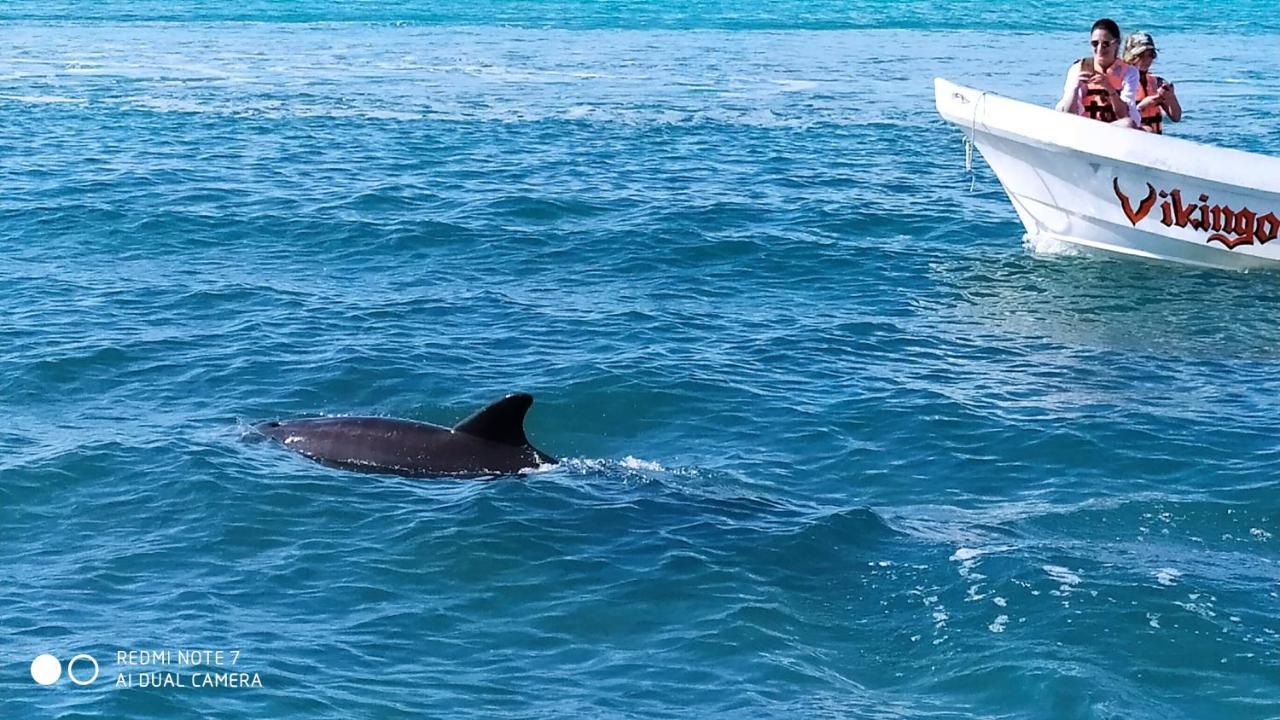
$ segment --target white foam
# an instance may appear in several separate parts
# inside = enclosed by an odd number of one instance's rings
[[[587,105],[575,105],[565,110],[563,118],[572,120],[585,118],[596,113],[595,108]]]
[[[84,104],[88,102],[86,99],[49,95],[0,95],[0,99],[8,100],[33,104]]]
[[[1049,565],[1044,565],[1042,568],[1050,578],[1060,584],[1060,590],[1064,592],[1068,591],[1075,586],[1081,583],[1081,577],[1067,568],[1061,566]]]
[[[549,472],[556,469],[557,465],[554,463],[543,463],[531,468],[526,468],[520,471],[520,474],[525,475],[529,474]]]
[[[1211,619],[1217,617],[1217,614],[1208,603],[1188,603],[1175,601],[1174,604],[1205,619]]]
[[[1177,579],[1181,576],[1181,572],[1172,568],[1162,568],[1155,572],[1155,576],[1156,580],[1160,585],[1168,587],[1176,584]]]
[[[297,117],[357,118],[408,121],[421,120],[424,116],[418,113],[384,109],[334,108],[320,107],[299,107],[287,113]]]
[[[159,112],[189,113],[196,114],[208,112],[212,109],[204,104],[195,101],[170,98],[163,98],[139,96],[122,98],[123,103],[132,109],[149,110]]]
[[[638,459],[632,456],[627,456],[619,462],[620,466],[627,469],[654,472],[661,472],[665,470],[663,466],[655,462]]]
[[[994,633],[1000,633],[1004,631],[1009,619],[1007,615],[1002,614],[998,616],[988,627],[989,630]]]
[[[950,617],[944,606],[940,603],[937,595],[924,595],[924,591],[919,587],[910,594],[919,594],[923,603],[930,611],[935,630],[941,630],[945,628],[947,621]]]
[[[984,575],[974,572],[979,558],[984,555],[1009,549],[1005,547],[985,549],[980,549],[964,547],[959,547],[950,558],[951,561],[960,563],[958,570],[961,577],[971,580],[978,580],[985,579]]]
[[[1083,250],[1075,244],[1046,236],[1035,236],[1025,235],[1024,244],[1033,254],[1049,256],[1070,256],[1083,254]]]
[[[815,81],[805,80],[772,80],[774,84],[779,85],[782,92],[798,92],[812,90],[819,87],[819,83]]]

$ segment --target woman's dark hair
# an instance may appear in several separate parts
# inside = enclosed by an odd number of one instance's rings
[[[1107,18],[1103,18],[1096,21],[1091,28],[1090,33],[1099,29],[1102,29],[1109,33],[1112,37],[1118,40],[1121,36],[1119,26],[1114,20]]]

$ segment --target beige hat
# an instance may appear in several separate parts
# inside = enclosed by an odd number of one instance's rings
[[[1154,40],[1150,34],[1146,32],[1135,32],[1127,37],[1124,44],[1123,55],[1123,59],[1127,62],[1131,62],[1144,52],[1149,50],[1155,53],[1157,52]]]

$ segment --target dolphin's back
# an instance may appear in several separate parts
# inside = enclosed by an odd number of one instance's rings
[[[524,415],[533,399],[527,395],[515,394],[502,399],[469,417],[453,429],[422,422],[380,417],[323,417],[265,423],[257,426],[258,430],[304,456],[329,464],[349,469],[373,472],[387,472],[409,476],[510,474],[556,461],[528,444],[523,428]]]
[[[354,469],[420,471],[428,471],[432,464],[430,460],[437,452],[443,436],[450,435],[449,429],[429,424],[390,418],[370,417],[324,417],[269,423],[258,427],[267,435],[281,441],[287,447],[305,456]]]

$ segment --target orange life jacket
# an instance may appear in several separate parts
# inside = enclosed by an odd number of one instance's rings
[[[1144,130],[1158,134],[1162,134],[1162,124],[1163,112],[1159,102],[1140,109],[1142,126]],[[1139,103],[1144,99],[1155,94],[1164,82],[1161,78],[1147,72],[1140,72],[1140,80],[1137,95],[1137,99]]]
[[[1107,122],[1113,122],[1118,119],[1110,99],[1110,94],[1105,87],[1091,82],[1086,88],[1082,102],[1081,114],[1096,120]],[[1118,59],[1103,74],[1108,82],[1114,90],[1118,91],[1122,88],[1124,76],[1129,65]],[[1079,60],[1081,72],[1094,72],[1094,65],[1092,56]]]

